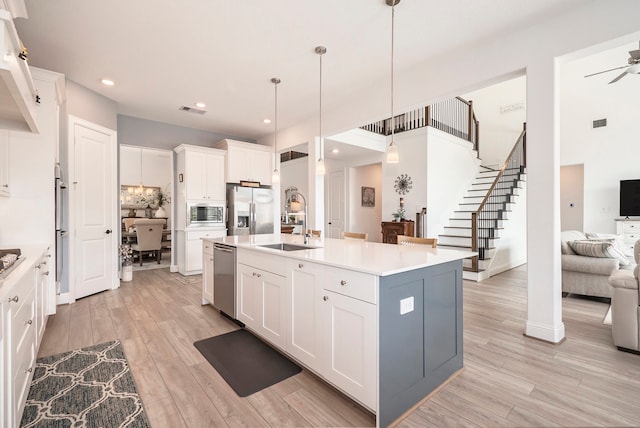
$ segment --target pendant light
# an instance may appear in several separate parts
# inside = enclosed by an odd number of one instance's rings
[[[280,175],[277,167],[278,163],[277,144],[277,98],[278,100],[277,93],[277,85],[282,81],[277,78],[272,78],[271,81],[274,85],[275,95],[274,118],[275,125],[274,134],[274,169],[272,175],[272,183],[280,183]]]
[[[399,0],[386,0],[386,4],[392,8],[391,18],[391,118],[390,122],[391,126],[391,140],[387,152],[387,163],[399,163],[399,154],[394,139],[395,122],[394,111],[394,31],[395,5],[401,1]]]
[[[315,47],[315,52],[319,55],[320,59],[320,68],[319,103],[319,140],[320,156],[317,163],[316,168],[316,173],[319,175],[325,175],[325,165],[323,157],[324,147],[324,143],[322,135],[322,55],[326,53],[326,47],[322,46]]]

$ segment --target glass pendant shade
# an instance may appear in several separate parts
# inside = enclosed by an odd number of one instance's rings
[[[273,171],[272,176],[272,183],[279,183],[280,181],[280,176],[279,172],[277,168],[276,167]]]
[[[325,169],[325,165],[324,161],[322,157],[321,156],[318,160],[316,167],[316,173],[319,175],[324,175],[326,171]]]
[[[394,141],[392,141],[389,145],[388,149],[387,150],[387,155],[386,159],[387,163],[398,163],[399,161],[399,154],[397,148],[397,147]]]

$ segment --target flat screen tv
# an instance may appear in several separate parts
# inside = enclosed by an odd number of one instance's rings
[[[633,180],[620,180],[620,216],[630,217],[631,216],[640,216],[640,179]]]

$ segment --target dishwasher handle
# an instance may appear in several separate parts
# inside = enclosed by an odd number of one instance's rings
[[[220,251],[228,253],[232,253],[233,251],[233,250],[220,247],[214,247],[215,252],[216,251]]]
[[[214,243],[214,250],[220,251],[228,253],[232,253],[235,251],[235,247],[231,247],[226,245]]]

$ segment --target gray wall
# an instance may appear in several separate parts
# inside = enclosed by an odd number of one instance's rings
[[[214,144],[223,139],[228,138],[240,141],[255,143],[256,141],[251,139],[189,128],[145,119],[122,115],[118,115],[117,120],[118,142],[122,144],[170,150],[181,144],[186,144],[209,147],[213,147]]]
[[[67,78],[66,83],[66,111],[68,115],[72,115],[113,130],[117,130],[117,104],[116,102],[93,91]]]

